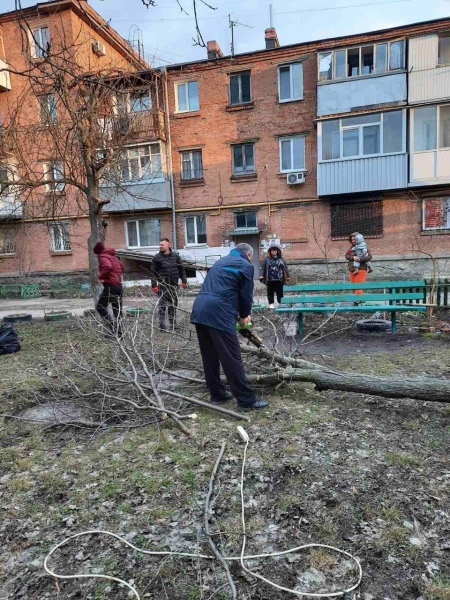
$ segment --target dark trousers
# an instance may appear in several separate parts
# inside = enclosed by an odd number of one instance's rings
[[[165,321],[166,309],[167,311],[169,320],[169,324],[173,326],[175,321],[175,310],[178,305],[178,301],[177,286],[166,287],[161,286],[159,293],[159,324],[160,328],[165,329]]]
[[[113,284],[103,283],[103,289],[97,302],[96,309],[101,316],[112,330],[116,329],[119,333],[121,330],[122,304],[123,286],[120,284]],[[110,303],[111,305],[114,319],[111,319],[107,309]]]
[[[283,285],[284,285],[282,281],[277,280],[275,281],[267,281],[267,295],[269,304],[274,304],[274,296],[276,292],[276,294],[278,303],[280,303],[283,296]]]
[[[244,405],[253,405],[257,400],[255,392],[250,386],[246,378],[242,361],[240,346],[236,333],[224,331],[203,325],[195,324],[203,363],[206,383],[212,396],[217,398],[224,395],[226,389],[220,379],[220,363],[233,393],[239,404]]]

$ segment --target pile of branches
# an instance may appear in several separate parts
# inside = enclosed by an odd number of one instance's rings
[[[55,356],[52,368],[69,394],[69,399],[80,407],[80,412],[75,419],[62,414],[60,419],[56,416],[54,424],[59,424],[100,428],[110,427],[123,428],[138,427],[167,420],[172,420],[184,434],[190,435],[189,420],[197,418],[194,409],[199,406],[239,420],[248,420],[248,416],[227,407],[211,403],[203,376],[203,369],[195,329],[190,323],[189,298],[183,298],[177,311],[177,323],[175,328],[160,332],[158,324],[158,298],[152,293],[138,297],[139,310],[123,319],[123,335],[111,334],[99,317],[94,313],[77,321],[83,333],[76,342],[69,338],[65,351]],[[415,378],[397,377],[383,378],[364,374],[338,371],[318,362],[312,362],[302,357],[302,348],[311,341],[311,333],[322,335],[324,323],[328,323],[329,317],[303,340],[293,335],[291,318],[266,312],[253,314],[254,331],[261,337],[263,344],[259,349],[242,338],[242,352],[249,380],[255,387],[264,389],[300,382],[314,384],[317,390],[341,390],[391,398],[406,398],[447,402],[450,397],[450,381],[419,376]]]

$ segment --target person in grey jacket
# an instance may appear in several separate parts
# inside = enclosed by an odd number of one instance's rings
[[[285,259],[283,258],[281,248],[274,245],[269,248],[267,256],[261,264],[259,280],[267,286],[267,295],[269,304],[269,308],[274,309],[274,296],[276,294],[279,305],[283,296],[283,285],[289,283],[289,271]]]

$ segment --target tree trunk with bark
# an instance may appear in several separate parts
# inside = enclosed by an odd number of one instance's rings
[[[276,385],[283,381],[300,381],[314,383],[317,390],[322,391],[331,389],[392,398],[406,398],[429,401],[450,402],[450,380],[424,377],[412,378],[395,376],[387,378],[358,373],[351,373],[335,370],[319,364],[299,359],[295,359],[263,349],[245,348],[249,353],[282,366],[282,369],[274,370],[273,374],[249,375],[249,382],[267,385]]]

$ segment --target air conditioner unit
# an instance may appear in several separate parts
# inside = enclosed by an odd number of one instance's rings
[[[97,40],[93,42],[93,50],[96,55],[101,56],[105,56],[106,54],[106,49],[105,44]]]
[[[287,184],[290,185],[296,185],[301,184],[305,182],[305,173],[303,172],[293,172],[295,173],[291,173],[287,174]]]

